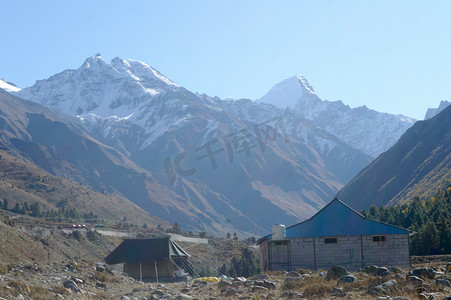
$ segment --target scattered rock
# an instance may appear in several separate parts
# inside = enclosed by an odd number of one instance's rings
[[[130,300],[130,298],[129,297],[124,295],[125,296],[121,296],[120,300]]]
[[[303,279],[302,277],[297,278],[291,277],[287,277],[286,279],[285,277],[284,283],[287,283],[299,281]]]
[[[399,297],[395,297],[391,299],[393,300],[411,300],[409,298],[403,297],[397,296]]]
[[[281,298],[296,299],[303,299],[303,294],[302,294],[298,292],[285,292],[281,294]]]
[[[84,282],[83,280],[79,278],[71,277],[70,279],[76,283],[76,284],[80,284],[80,285],[84,283]]]
[[[419,299],[431,300],[440,299],[445,296],[441,293],[430,293],[424,292],[417,295],[421,298]]]
[[[423,283],[423,280],[420,278],[416,276],[408,276],[407,280],[412,282],[415,283],[419,284]]]
[[[81,293],[81,291],[77,285],[73,280],[67,280],[63,282],[63,286],[68,289],[73,291],[77,293]]]
[[[370,265],[372,266],[367,266],[363,269],[363,273],[364,272],[368,274],[375,275],[377,270],[378,270],[378,267],[374,265]]]
[[[294,278],[301,277],[301,274],[297,272],[293,271],[291,271],[287,274],[287,278],[288,277]]]
[[[345,294],[342,288],[333,288],[331,292],[331,293],[333,296],[344,297],[345,295]]]
[[[223,292],[222,294],[229,297],[236,295],[238,292],[238,290],[234,288],[227,288],[229,289],[225,290],[224,294]]]
[[[337,284],[347,283],[351,283],[355,281],[357,279],[352,275],[346,275],[342,277],[338,280]]]
[[[246,284],[246,282],[240,281],[233,281],[232,284],[235,288],[236,287],[242,286]]]
[[[246,278],[242,277],[238,277],[234,279],[233,282],[246,282],[247,281]]]
[[[326,278],[330,280],[333,279],[338,279],[348,274],[347,270],[343,266],[335,265],[329,269],[327,273]]]
[[[218,289],[222,290],[223,289],[228,288],[232,286],[232,283],[227,281],[219,281],[217,285]]]
[[[421,284],[415,287],[415,290],[418,294],[423,292],[427,292],[431,291],[431,286],[429,284],[425,283],[421,283]]]
[[[385,267],[378,267],[376,270],[375,274],[378,276],[379,276],[379,274],[386,272],[388,272],[388,269]]]
[[[396,280],[392,279],[392,280],[387,281],[377,286],[370,288],[368,291],[369,294],[378,295],[384,294],[392,288],[397,284]]]
[[[383,277],[392,276],[393,274],[391,272],[387,271],[385,272],[383,272],[378,275],[378,276]]]
[[[104,283],[100,282],[97,281],[96,283],[96,287],[99,288],[106,288],[106,285]]]
[[[323,271],[322,270],[319,274],[319,276],[324,277],[328,274],[327,273]]]
[[[189,299],[193,299],[193,297],[188,295],[182,294],[179,295],[174,298],[177,300]]]
[[[433,279],[435,277],[436,271],[431,268],[415,268],[417,269],[412,269],[408,274],[407,276],[417,276],[417,277]]]
[[[263,286],[254,286],[252,289],[253,292],[264,292],[269,290],[265,287]]]
[[[403,271],[398,267],[391,267],[390,266],[389,271],[396,274],[403,273]]]
[[[436,279],[436,285],[440,285],[444,286],[449,287],[451,286],[451,282],[449,280],[445,279]]]
[[[254,279],[257,280],[269,280],[269,276],[266,274],[259,274],[255,276]]]
[[[264,283],[264,287],[268,288],[269,289],[276,289],[276,284],[273,282],[268,280],[264,280],[263,283]]]
[[[183,294],[185,294],[191,291],[189,288],[185,287],[186,288],[183,288],[180,292]]]

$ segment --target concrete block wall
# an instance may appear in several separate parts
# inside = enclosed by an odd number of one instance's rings
[[[314,269],[314,238],[294,238],[290,240],[291,266],[291,270],[295,270],[301,268]]]
[[[285,245],[276,245],[273,243],[271,243],[270,255],[270,259],[271,269],[273,271],[287,270],[288,269],[290,264],[290,260],[289,243]]]
[[[298,268],[304,268],[313,270],[323,269],[327,269],[334,265],[342,265],[351,270],[355,270],[369,265],[409,267],[410,263],[409,252],[409,240],[407,234],[399,234],[395,235],[385,235],[385,242],[373,242],[373,235],[355,236],[338,236],[338,243],[334,244],[325,244],[324,237],[308,238],[287,238],[288,246],[282,245],[277,246],[270,241],[265,241],[263,246],[262,256],[269,252],[268,257],[269,263],[265,260],[265,267],[262,263],[262,271],[269,269],[274,271],[281,270],[295,270]]]
[[[364,265],[393,266],[406,267],[410,266],[409,249],[409,239],[407,234],[400,234],[396,235],[385,235],[385,242],[373,242],[373,236],[363,236],[363,246],[364,260],[363,258]]]
[[[316,269],[327,269],[334,265],[341,265],[348,268],[355,269],[362,267],[361,242],[361,236],[338,236],[336,244],[326,244],[324,237],[319,237],[315,238],[316,258]]]

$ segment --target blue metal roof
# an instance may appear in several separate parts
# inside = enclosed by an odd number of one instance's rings
[[[395,234],[409,234],[411,231],[402,228],[366,218],[362,215],[341,201],[336,198],[309,219],[300,223],[291,226],[286,229],[286,238],[305,237],[318,237],[333,236],[356,235],[372,235]],[[271,239],[271,235],[264,237]]]

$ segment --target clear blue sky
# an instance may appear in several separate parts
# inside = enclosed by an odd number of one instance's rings
[[[441,100],[451,100],[451,1],[261,1],[77,1],[41,1],[0,0],[0,78],[8,79],[21,87],[31,86],[36,80],[46,78],[67,68],[78,68],[86,58],[100,52],[108,62],[116,56],[144,61],[189,90],[223,98],[228,97],[255,99],[262,96],[276,83],[295,74],[305,75],[321,99],[340,100],[352,107],[364,105],[383,112],[398,113],[422,119],[428,107],[437,107]]]

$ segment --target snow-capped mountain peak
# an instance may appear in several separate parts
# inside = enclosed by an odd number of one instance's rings
[[[324,129],[349,145],[375,158],[394,144],[399,138],[416,120],[408,117],[377,112],[365,106],[351,108],[340,101],[329,101],[320,99],[315,93],[312,87],[303,76],[298,75],[287,79],[277,84],[264,96],[256,101],[272,104],[281,108],[292,107],[299,116],[309,120],[319,127]]]
[[[154,97],[171,90],[180,88],[179,86],[147,64],[136,60],[115,58],[108,64],[99,53],[94,56],[87,58],[81,67],[75,70],[66,70],[45,80],[38,80],[34,86],[17,91],[18,95],[26,99],[40,103],[73,116],[84,115],[91,113],[101,117],[107,117],[111,116],[124,117],[132,115]]]
[[[137,60],[127,59],[122,59],[116,56],[111,62],[111,66],[121,73],[125,72],[137,78],[141,81],[153,81],[157,80],[171,86],[179,87],[179,85],[169,79],[147,64],[143,62]]]
[[[438,114],[451,104],[451,102],[444,100],[442,100],[438,108],[429,108],[426,113],[424,120],[430,119],[431,118]]]
[[[11,82],[7,81],[8,80],[2,79],[0,77],[0,89],[3,89],[7,91],[8,92],[17,92],[21,90],[21,89]]]
[[[311,95],[316,95],[312,86],[308,82],[306,78],[301,75],[296,75],[280,82],[273,87],[269,92],[256,101],[267,103],[282,108],[290,107],[294,107],[302,96]]]
[[[87,58],[81,67],[82,68],[90,68],[103,67],[107,67],[108,65],[99,53],[95,54],[97,55]]]

